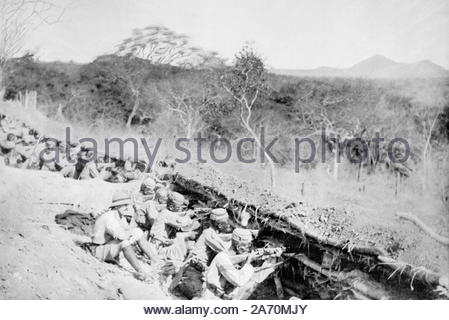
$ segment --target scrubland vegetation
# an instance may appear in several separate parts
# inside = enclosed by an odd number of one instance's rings
[[[448,199],[449,79],[372,80],[353,78],[299,78],[270,74],[259,54],[246,47],[236,55],[235,60],[227,64],[216,54],[189,46],[188,39],[161,27],[150,27],[136,31],[119,45],[116,54],[101,56],[87,64],[52,62],[41,62],[31,54],[9,59],[3,68],[4,100],[23,100],[27,92],[36,92],[38,109],[51,118],[83,126],[92,131],[138,134],[154,139],[163,138],[168,143],[179,137],[192,139],[198,131],[210,142],[218,138],[227,138],[234,146],[243,137],[255,138],[255,142],[243,144],[244,155],[250,157],[259,153],[259,132],[264,128],[266,141],[279,138],[271,150],[277,161],[266,161],[271,165],[271,186],[275,185],[274,172],[285,169],[299,179],[314,172],[322,172],[333,181],[351,181],[366,190],[366,180],[371,177],[390,178],[393,192],[396,196],[408,184],[416,192],[426,192],[446,204]],[[322,127],[326,129],[325,146],[326,162],[322,164],[321,157],[300,166],[300,173],[294,174],[294,139],[308,137],[320,147]],[[393,163],[388,156],[388,142],[394,138],[406,139],[410,147],[410,154],[405,163]],[[172,49],[164,51],[158,48],[161,33],[173,39]],[[401,143],[391,146],[391,153],[397,158],[405,157],[407,151]],[[377,132],[384,141],[380,144],[378,154],[372,140]],[[359,143],[348,143],[353,138],[366,143],[367,150]],[[224,149],[225,144],[215,143],[216,149]],[[259,164],[248,170],[261,170]],[[339,155],[342,163],[334,163]],[[173,149],[167,148],[166,153],[174,153]],[[318,146],[318,155],[324,151]],[[341,142],[339,149],[334,140]],[[265,179],[262,184],[270,185]]]

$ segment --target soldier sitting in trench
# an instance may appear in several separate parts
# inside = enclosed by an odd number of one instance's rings
[[[253,293],[257,285],[261,283],[274,272],[277,266],[282,263],[277,260],[285,250],[282,246],[257,248],[252,252],[252,242],[253,238],[259,232],[256,230],[252,230],[240,228],[235,228],[232,234],[232,245],[229,250],[218,253],[212,261],[208,269],[206,276],[206,290],[203,298],[240,299],[246,299]],[[253,261],[257,267],[252,266]]]
[[[19,154],[23,157],[24,161],[24,162],[31,157],[32,154],[34,150],[34,147],[37,141],[33,131],[25,127],[24,126],[21,133],[16,142],[16,149]]]
[[[20,166],[20,163],[23,162],[23,157],[17,152],[16,147],[16,137],[13,133],[8,133],[6,137],[5,141],[0,141],[0,146],[1,152],[5,157],[4,161],[6,165],[13,166]]]
[[[179,271],[182,273],[175,277],[170,289],[175,289],[189,299],[201,297],[205,288],[204,277],[204,273],[211,261],[218,252],[225,252],[230,248],[231,242],[231,234],[232,228],[228,213],[223,207],[211,210],[209,217],[210,225],[204,229],[190,253],[188,259],[184,263],[184,267]]]
[[[72,163],[72,159],[76,159],[78,155],[75,148],[73,148],[69,150],[70,153],[68,158],[64,153],[59,163],[60,168],[61,166],[60,174],[64,177],[70,178],[74,178],[76,174],[76,163]]]
[[[79,179],[82,180],[86,180],[98,178],[101,178],[100,174],[97,168],[96,162],[96,157],[95,150],[92,148],[83,148],[81,151],[81,156],[79,160],[79,162],[80,162],[84,165],[79,175]]]
[[[140,188],[140,192],[138,196],[141,203],[144,203],[148,201],[153,200],[155,199],[155,195],[157,183],[156,182],[152,177],[146,177],[142,182]]]
[[[138,180],[142,178],[142,173],[138,168],[137,170],[137,165],[132,162],[131,158],[128,158],[124,163],[123,167],[111,163],[107,163],[100,159],[97,161],[96,168],[100,173],[100,178],[106,181],[116,183],[122,183],[134,180]]]
[[[124,164],[122,172],[122,174],[127,181],[134,180],[136,180],[140,178],[142,174],[137,168],[137,165],[134,163],[133,162],[131,157],[128,157]]]
[[[178,230],[183,226],[190,225],[194,222],[190,216],[190,212],[186,210],[186,199],[180,193],[174,192],[168,192],[162,188],[161,188],[156,191],[156,198],[157,202],[154,202],[154,206],[150,206],[147,211],[152,223],[150,234],[151,239],[157,244],[162,244],[167,242],[171,238],[173,238],[169,231]],[[167,229],[167,225],[172,228]],[[199,224],[196,224],[199,228]]]
[[[122,183],[126,182],[126,178],[123,176],[121,171],[119,167],[115,166],[111,166],[108,171],[110,174],[107,176],[105,181],[107,181],[113,183]]]
[[[134,200],[136,212],[135,220],[139,227],[148,232],[148,237],[156,251],[174,244],[173,236],[177,231],[190,229],[194,225],[194,221],[184,212],[176,212],[182,209],[185,200],[182,195],[175,193],[175,197],[163,185],[158,185],[153,178],[147,177],[141,184],[140,192],[134,196]],[[176,211],[174,212],[167,209],[167,205],[171,209]]]
[[[39,169],[44,170],[57,172],[63,170],[62,174],[65,176],[73,176],[75,168],[65,158],[65,150],[62,146],[61,142],[53,138],[46,138],[44,148],[35,152],[39,154]],[[30,167],[34,166],[34,159],[31,155],[30,161],[27,165]]]
[[[38,150],[39,154],[39,169],[45,171],[58,171],[56,167],[56,153],[59,152],[59,148],[58,143],[55,139],[50,138],[46,138],[44,144],[44,146],[42,150]]]
[[[146,230],[150,230],[151,225],[154,223],[154,219],[158,216],[160,211],[166,208],[168,193],[164,186],[158,184],[152,177],[148,176],[142,181],[140,187],[140,191],[134,194],[133,197],[135,205],[136,213],[136,221],[142,229]],[[164,190],[160,189],[164,188]]]
[[[142,182],[141,189],[146,191],[141,191],[141,194],[135,195],[136,221],[141,228],[149,231],[162,210],[166,209],[166,207],[168,196],[168,191],[165,187],[156,189],[157,185],[155,181],[151,178],[147,178]],[[169,244],[173,243],[170,240]]]
[[[231,223],[228,213],[225,208],[217,208],[212,210],[209,216],[210,225],[204,229],[201,235],[196,242],[191,254],[191,258],[195,265],[199,270],[204,271],[209,264],[214,255],[220,252],[229,250],[231,243],[231,233],[233,229]]]
[[[0,149],[2,154],[7,154],[12,150],[14,149],[16,145],[15,140],[16,138],[14,134],[10,133],[8,133],[4,139],[0,140]]]
[[[99,155],[96,164],[96,169],[98,170],[100,178],[106,181],[110,181],[113,175],[112,170],[116,168],[116,163],[111,161],[110,157],[106,155],[101,155],[100,157]]]
[[[168,192],[165,190],[156,190],[157,184],[155,180],[150,177],[148,177],[141,182],[140,192],[134,195],[135,206],[136,210],[136,221],[141,228],[149,231],[152,225],[159,214],[161,210],[166,208],[166,203]]]
[[[26,167],[26,166],[34,148],[33,145],[37,144],[36,143],[35,131],[28,129],[23,123],[21,127],[16,129],[14,126],[12,132],[7,128],[3,128],[1,129],[6,130],[7,134],[4,139],[1,139],[0,142],[1,153],[6,155],[5,161],[8,165],[18,167]]]
[[[157,250],[159,259],[165,263],[164,270],[164,274],[173,274],[177,272],[182,264],[192,244],[191,240],[196,236],[195,230],[199,228],[200,224],[196,221],[191,219],[189,212],[184,210],[186,202],[185,198],[180,194],[176,192],[170,192],[168,196],[167,205],[167,209],[158,210],[155,204],[148,211],[148,218],[152,220],[150,232],[150,241]],[[156,193],[156,197],[163,197],[165,194],[159,191],[164,189],[160,188]]]
[[[17,141],[15,142],[19,145],[24,146],[29,146],[35,143],[36,142],[36,138],[34,134],[34,131],[23,125],[23,127],[19,129],[16,133]]]
[[[92,253],[101,261],[117,262],[121,252],[135,270],[135,274],[138,279],[144,280],[148,278],[143,269],[139,261],[133,248],[133,244],[137,244],[147,258],[153,259],[156,253],[154,252],[146,239],[142,230],[138,228],[133,220],[134,210],[131,197],[122,191],[114,192],[112,203],[108,211],[97,217],[94,228],[94,234],[92,238]]]
[[[155,188],[155,195],[157,203],[160,207],[161,208],[165,208],[167,204],[168,200],[168,196],[169,192],[167,188],[163,187],[165,188]]]
[[[232,234],[232,247],[227,251],[223,251],[217,254],[211,263],[206,274],[206,281],[207,287],[204,298],[209,299],[214,298],[226,298],[227,294],[234,289],[242,286],[249,282],[254,273],[254,269],[251,263],[255,257],[251,252],[253,236],[250,230],[241,228],[235,228]]]

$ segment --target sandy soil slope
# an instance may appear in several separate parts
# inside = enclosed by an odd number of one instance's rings
[[[64,210],[66,206],[56,205],[46,205],[38,202],[69,202],[78,201],[86,206],[103,205],[109,201],[114,185],[103,183],[99,181],[83,183],[79,181],[63,178],[54,173],[15,169],[2,166],[0,176],[0,299],[163,299],[167,298],[158,285],[146,283],[136,280],[129,271],[130,267],[123,263],[123,267],[100,262],[74,244],[72,234],[54,223],[54,216]]]

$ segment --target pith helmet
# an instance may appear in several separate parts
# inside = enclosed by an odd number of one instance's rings
[[[226,209],[221,208],[217,208],[212,210],[210,215],[210,219],[214,221],[224,221],[228,220],[229,216],[226,210]]]
[[[132,204],[133,203],[132,199],[129,194],[121,190],[119,190],[113,193],[112,202],[110,206],[111,208],[119,206],[124,205]]]
[[[232,234],[232,240],[239,243],[247,243],[252,241],[253,239],[253,237],[251,231],[247,229],[239,228],[235,228]]]

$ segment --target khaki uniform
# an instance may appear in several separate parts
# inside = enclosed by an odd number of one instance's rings
[[[138,226],[144,230],[149,231],[154,223],[155,219],[158,217],[159,213],[157,209],[157,204],[155,200],[153,200],[155,196],[148,196],[140,194],[136,196],[135,195],[134,200],[136,212],[134,218]]]
[[[125,176],[130,180],[132,180],[139,179],[141,176],[141,172],[136,168],[136,164],[134,164],[129,160],[127,160],[124,165]]]
[[[98,178],[100,177],[100,175],[96,167],[96,166],[95,162],[91,161],[87,163],[86,163],[84,167],[79,176],[79,179],[84,180]]]
[[[224,294],[227,290],[227,286],[230,284],[234,287],[240,287],[246,284],[250,280],[254,273],[254,268],[249,264],[245,264],[242,268],[238,269],[234,264],[229,254],[225,252],[220,252],[213,260],[210,266],[206,275],[206,280],[208,287],[214,290],[218,293]]]
[[[40,164],[41,170],[54,171],[59,171],[55,160],[49,160],[54,158],[55,156],[56,151],[52,150],[44,151],[46,152],[41,153],[41,149],[39,152],[40,158]]]
[[[94,227],[94,234],[92,238],[92,242],[98,245],[95,249],[95,256],[102,261],[112,261],[117,260],[122,249],[133,244],[143,236],[143,231],[128,223],[124,217],[120,217],[119,213],[115,210],[110,210],[97,218]]]
[[[149,219],[153,221],[152,226],[150,232],[150,236],[159,240],[169,240],[169,235],[167,231],[167,226],[169,226],[178,229],[191,223],[192,221],[190,217],[182,215],[178,213],[169,211],[170,210],[165,209],[160,212],[158,212],[154,204],[154,207],[149,207],[147,212]]]
[[[74,178],[76,171],[76,166],[74,165],[65,165],[67,166],[63,166],[60,172],[62,176],[70,178]]]
[[[220,235],[212,228],[205,229],[197,240],[190,254],[191,259],[184,268],[182,276],[176,286],[177,290],[184,295],[187,299],[199,298],[203,296],[207,290],[205,290],[204,273],[213,255],[220,252],[226,252],[229,248],[231,244],[231,241],[224,241]]]
[[[183,262],[187,254],[188,250],[186,239],[187,234],[179,231],[176,237],[171,245],[163,247],[163,246],[159,247],[158,251],[159,257],[163,260],[167,261],[171,261],[174,265],[176,270],[177,271]]]
[[[178,232],[174,240],[173,238],[173,243],[167,246],[162,243],[169,240],[169,235],[167,231],[167,225],[178,229],[189,224],[193,221],[187,216],[183,216],[165,209],[160,212],[158,212],[155,206],[155,202],[151,200],[152,205],[149,206],[148,211],[148,218],[153,221],[150,231],[150,239],[152,244],[158,253],[160,259],[164,261],[173,264],[173,272],[177,272],[182,264],[188,252],[188,247],[186,238],[190,236],[191,232]]]
[[[70,178],[74,178],[76,173],[76,167],[75,163],[70,163],[68,159],[64,156],[61,160],[59,164],[59,165],[61,168],[60,172],[62,176]]]

